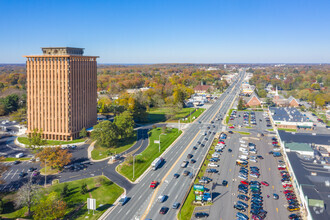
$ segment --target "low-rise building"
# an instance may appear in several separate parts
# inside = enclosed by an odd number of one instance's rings
[[[213,90],[213,86],[209,85],[199,85],[194,88],[194,92],[197,94],[205,94],[211,92]]]
[[[269,110],[269,114],[271,117],[273,123],[277,128],[292,129],[313,129],[313,122],[309,120],[307,120],[307,117],[302,114],[299,110],[293,107],[270,107]]]

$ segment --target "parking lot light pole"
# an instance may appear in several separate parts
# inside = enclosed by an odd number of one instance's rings
[[[161,133],[159,136],[159,153],[160,151],[160,136],[163,135],[168,135],[164,133]]]

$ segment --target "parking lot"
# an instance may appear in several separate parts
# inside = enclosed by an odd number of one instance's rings
[[[242,145],[255,145],[256,150],[248,151],[247,158],[248,164],[246,168],[248,172],[246,182],[258,181],[259,187],[255,186],[255,192],[259,191],[257,188],[260,188],[260,198],[258,199],[254,198],[254,209],[259,209],[256,204],[259,204],[263,210],[267,212],[266,219],[288,219],[288,216],[292,213],[287,210],[288,203],[284,193],[285,188],[282,186],[280,170],[278,170],[279,161],[284,159],[281,157],[274,157],[269,151],[280,153],[272,144],[274,136],[263,130],[268,128],[263,112],[255,112],[257,125],[250,129],[239,128],[242,130],[250,132],[250,135],[242,135],[237,133],[231,134],[227,132],[227,138],[223,140],[225,142],[225,146],[220,154],[218,163],[213,160],[205,163],[214,163],[220,167],[208,167],[220,171],[216,173],[205,173],[205,177],[213,179],[207,183],[201,183],[210,191],[214,205],[208,206],[204,206],[195,208],[195,212],[205,212],[209,215],[208,219],[224,219],[236,219],[236,214],[238,210],[234,209],[234,205],[239,201],[246,203],[248,205],[245,212],[241,212],[249,217],[249,219],[259,219],[255,216],[252,218],[251,209],[251,201],[252,195],[251,190],[251,186],[247,186],[248,190],[246,194],[238,192],[238,187],[244,179],[239,178],[240,166],[236,165],[236,161],[243,153],[239,150]],[[242,114],[241,117],[237,117],[232,120],[233,124],[243,123],[243,111],[236,114]],[[244,201],[236,197],[240,194],[250,197],[248,201]],[[260,175],[251,176],[251,167],[256,167],[253,172],[258,171]],[[227,186],[222,184],[224,180],[228,182]],[[265,136],[256,135],[259,133],[265,133]],[[263,180],[267,183],[262,184]],[[229,130],[238,130],[238,128]],[[278,195],[278,198],[274,194]]]

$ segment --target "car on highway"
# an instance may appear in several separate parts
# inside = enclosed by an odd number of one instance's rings
[[[269,183],[265,181],[262,181],[261,184],[267,186],[269,186]]]
[[[233,131],[228,131],[229,134],[233,134]]]
[[[160,211],[158,212],[161,214],[165,215],[167,213],[168,209],[168,207],[161,207]]]
[[[228,148],[228,152],[232,152],[232,149]]]
[[[187,159],[190,159],[194,156],[192,154],[188,154],[187,157]]]
[[[181,165],[180,164],[181,168],[184,168],[188,165],[188,161],[183,161]]]
[[[157,181],[152,181],[149,187],[153,189],[155,189],[157,187],[158,183]]]
[[[197,150],[197,147],[195,146],[194,145],[193,150]]]
[[[195,214],[195,218],[199,219],[202,218],[206,218],[210,215],[209,214],[202,212],[198,212],[196,213]]]
[[[123,206],[128,200],[128,197],[125,195],[121,197],[119,201],[119,204]]]
[[[236,128],[233,126],[228,127],[231,129],[232,129]]]
[[[165,195],[160,195],[157,200],[159,203],[163,203],[165,201],[166,197]]]
[[[214,163],[209,163],[208,166],[211,167],[219,167],[219,165]]]
[[[183,176],[188,176],[190,172],[186,170],[183,172]]]
[[[190,163],[194,164],[195,162],[196,164],[196,160],[192,159],[191,158]]]
[[[172,209],[178,209],[180,205],[180,203],[176,202],[172,205]]]
[[[179,178],[180,174],[175,173],[173,176],[175,179]]]

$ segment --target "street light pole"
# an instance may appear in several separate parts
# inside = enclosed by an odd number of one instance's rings
[[[46,159],[45,162],[45,189],[46,187],[46,180],[47,176],[46,167]]]

